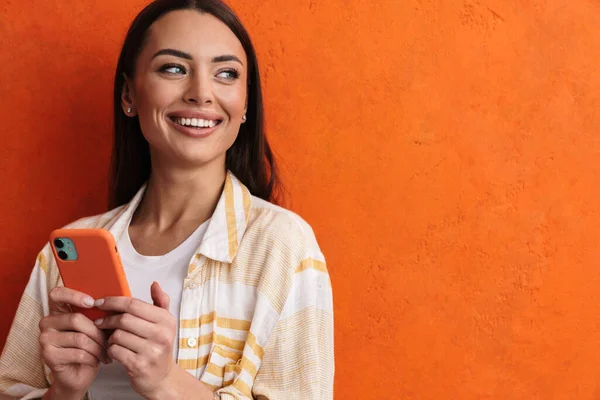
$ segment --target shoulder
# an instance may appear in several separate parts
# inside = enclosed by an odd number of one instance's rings
[[[65,229],[83,229],[102,228],[106,228],[121,214],[125,207],[126,206],[121,206],[101,214],[83,217],[68,224],[63,227]]]
[[[314,231],[308,222],[295,212],[253,196],[248,223],[248,230],[258,231],[263,238],[275,244],[279,243],[296,248],[301,247],[305,252],[302,257],[312,257],[323,258]]]
[[[253,198],[249,228],[254,224],[259,226],[260,236],[269,241],[269,246],[263,247],[270,256],[276,258],[276,262],[266,264],[265,271],[272,272],[264,275],[277,278],[266,282],[263,288],[263,292],[271,292],[279,290],[280,298],[286,298],[285,302],[273,302],[280,313],[280,318],[285,319],[298,313],[307,312],[311,309],[317,309],[331,314],[333,309],[331,283],[325,259],[317,242],[314,231],[307,221],[297,214],[280,206],[274,205],[261,199]]]
[[[312,228],[306,220],[294,212],[253,196],[249,208],[247,224],[234,262],[237,268],[233,268],[234,273],[241,274],[239,279],[254,287],[268,300],[271,307],[279,313],[281,313],[287,301],[300,304],[296,298],[313,298],[318,293],[322,282],[329,282],[324,256],[321,251]]]

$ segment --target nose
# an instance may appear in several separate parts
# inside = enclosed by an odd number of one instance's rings
[[[208,74],[204,73],[195,74],[188,80],[189,84],[184,95],[184,101],[193,104],[212,104],[214,100],[214,96],[212,90],[211,80]]]

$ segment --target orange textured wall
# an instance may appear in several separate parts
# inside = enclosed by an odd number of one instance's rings
[[[290,206],[312,223],[328,259],[334,289],[336,320],[337,399],[594,399],[600,397],[597,370],[600,354],[599,294],[600,156],[600,73],[596,66],[600,45],[599,4],[590,1],[404,0],[232,0],[253,35],[261,60],[267,102],[268,126],[293,200]],[[1,307],[0,337],[4,338],[37,253],[50,230],[78,217],[103,211],[111,136],[111,81],[117,53],[127,25],[145,1],[3,1],[0,5],[0,112],[2,139],[0,147],[0,251]]]

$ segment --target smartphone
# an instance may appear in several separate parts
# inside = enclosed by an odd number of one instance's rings
[[[50,237],[50,243],[65,287],[79,291],[97,299],[109,296],[132,296],[126,278],[114,238],[110,232],[104,229],[59,229],[51,232]],[[84,314],[93,321],[99,318],[103,318],[112,313],[95,308],[88,309],[77,307],[72,307],[73,311]]]

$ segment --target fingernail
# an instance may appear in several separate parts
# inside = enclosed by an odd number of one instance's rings
[[[93,298],[89,297],[84,297],[83,302],[84,305],[88,307],[93,307],[95,303]]]
[[[97,299],[93,305],[95,305],[97,307],[102,306],[104,304],[105,300],[103,299],[98,299],[98,301]]]
[[[103,321],[105,319],[101,318],[94,321],[95,325],[100,325]]]

